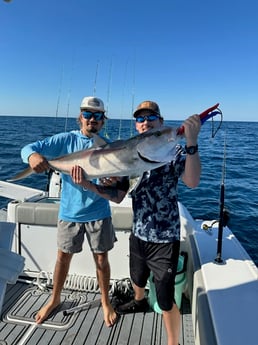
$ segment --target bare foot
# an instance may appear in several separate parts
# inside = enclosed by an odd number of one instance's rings
[[[50,301],[49,303],[48,303],[43,307],[39,310],[35,317],[35,320],[37,324],[41,324],[44,320],[48,318],[48,317],[51,313],[60,303],[59,301],[55,303]]]
[[[114,325],[117,320],[117,315],[113,308],[111,304],[107,304],[109,305],[103,305],[104,320],[107,327],[110,327]]]

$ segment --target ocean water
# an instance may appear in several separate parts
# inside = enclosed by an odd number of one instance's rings
[[[223,181],[225,189],[225,206],[230,216],[228,225],[247,251],[258,267],[258,149],[257,144],[258,122],[224,122],[213,140],[211,133],[211,120],[202,126],[199,138],[199,148],[202,164],[202,172],[200,185],[194,189],[190,189],[179,182],[179,199],[188,209],[194,218],[205,219],[218,219],[220,204],[220,190]],[[0,180],[5,181],[27,166],[21,162],[20,150],[26,144],[59,132],[78,128],[75,118],[35,117],[13,116],[0,116]],[[102,133],[106,135],[112,140],[126,139],[135,134],[134,123],[129,120],[113,120],[109,119]],[[47,185],[47,174],[37,175],[35,174],[17,183],[36,188],[44,189]],[[167,125],[178,127],[182,122],[166,121]],[[0,197],[0,208],[5,207],[8,200]]]

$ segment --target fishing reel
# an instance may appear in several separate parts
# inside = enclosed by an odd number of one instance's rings
[[[211,230],[215,224],[219,224],[220,222],[221,221],[223,227],[227,226],[228,223],[230,218],[230,214],[228,210],[225,208],[223,208],[223,210],[222,219],[220,220],[215,220],[208,222],[203,222],[201,228],[202,226],[202,229],[208,232],[211,232]]]

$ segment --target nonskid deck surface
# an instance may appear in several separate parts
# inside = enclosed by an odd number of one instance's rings
[[[8,284],[0,323],[0,345],[103,345],[167,345],[166,333],[163,324],[161,315],[151,311],[146,313],[129,314],[120,316],[118,320],[114,326],[110,328],[106,327],[103,321],[103,315],[98,293],[92,293],[64,290],[62,294],[62,303],[42,325],[35,325],[34,318],[36,313],[46,302],[49,299],[51,291],[47,289],[43,291],[32,285],[19,282],[13,286]],[[182,320],[182,326],[180,340],[180,345],[194,345],[193,331],[189,301],[183,297],[181,310]],[[69,309],[75,307],[80,304],[84,304],[84,308],[77,310],[73,313],[69,313]],[[85,305],[89,301],[90,306]],[[68,311],[67,315],[63,311]]]

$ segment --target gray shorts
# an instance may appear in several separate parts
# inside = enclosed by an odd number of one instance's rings
[[[91,251],[95,253],[103,253],[108,251],[112,249],[116,240],[115,232],[112,223],[111,217],[100,220],[83,223],[67,222],[59,219],[58,226],[57,237],[57,241],[58,249],[66,253],[77,253],[82,251],[82,246],[86,235]]]

